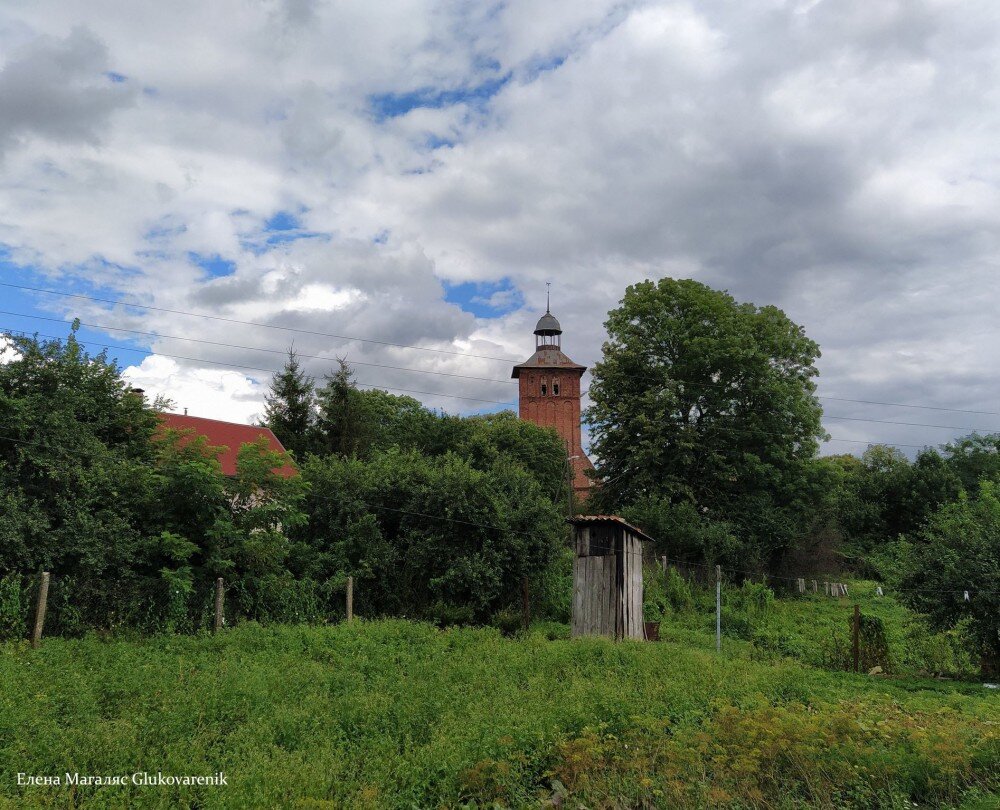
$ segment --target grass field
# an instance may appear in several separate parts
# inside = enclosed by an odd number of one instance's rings
[[[134,640],[47,640],[39,651],[22,644],[5,644],[0,655],[0,805],[12,807],[419,807],[560,805],[570,807],[827,807],[1000,806],[1000,696],[974,683],[887,679],[827,672],[790,659],[753,660],[752,645],[736,644],[722,657],[695,644],[548,640],[542,632],[511,640],[490,629],[438,630],[424,624],[387,620],[325,627],[241,626],[214,637],[166,636]],[[227,774],[227,787],[56,786],[17,787],[15,775],[130,775],[137,771],[178,775]]]

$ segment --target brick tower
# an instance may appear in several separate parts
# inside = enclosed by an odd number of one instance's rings
[[[581,432],[581,378],[587,367],[575,363],[561,351],[561,326],[547,306],[546,312],[539,320],[535,328],[536,349],[531,358],[513,368],[512,377],[519,380],[519,417],[541,426],[554,428],[566,444],[567,454],[572,471],[572,483],[575,496],[579,499],[585,499],[592,483],[584,471],[594,467],[582,449]]]

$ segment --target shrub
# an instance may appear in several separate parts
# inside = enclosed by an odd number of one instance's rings
[[[512,605],[495,612],[491,618],[490,625],[501,631],[506,636],[513,636],[523,629],[523,613]]]
[[[0,578],[0,640],[12,640],[24,637],[27,629],[28,597],[21,576],[10,574]]]
[[[679,612],[687,611],[693,606],[694,600],[693,592],[690,583],[679,574],[674,568],[670,567],[667,572],[664,587],[664,591],[666,599],[672,609]]]

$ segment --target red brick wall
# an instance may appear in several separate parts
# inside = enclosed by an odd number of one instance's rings
[[[582,449],[581,428],[580,371],[570,369],[533,369],[522,371],[519,380],[519,417],[541,426],[554,428],[566,444],[568,455],[580,457],[573,461],[574,473],[574,489],[582,495],[591,485],[583,470],[593,468]],[[543,382],[546,386],[546,395],[542,395],[541,390]],[[558,385],[558,394],[554,393],[554,385]]]

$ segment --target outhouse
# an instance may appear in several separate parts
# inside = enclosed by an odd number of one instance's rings
[[[573,529],[574,561],[571,636],[602,635],[617,639],[629,638],[644,639],[643,606],[643,541],[653,541],[645,534],[616,515],[576,516],[568,520]]]

